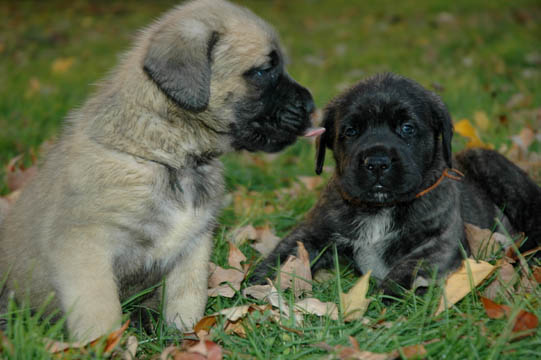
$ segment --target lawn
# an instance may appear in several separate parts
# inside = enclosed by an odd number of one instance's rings
[[[475,128],[479,142],[503,152],[522,164],[541,184],[541,4],[535,0],[394,1],[308,0],[238,1],[274,25],[280,34],[289,57],[289,74],[312,91],[317,106],[321,108],[334,96],[360,79],[379,72],[392,71],[412,78],[441,95],[456,122],[465,119]],[[0,25],[0,164],[6,164],[16,155],[25,154],[24,161],[28,166],[43,143],[58,134],[63,118],[93,91],[93,84],[107,74],[130,44],[135,33],[177,2],[161,0],[145,2],[51,0],[47,1],[0,2],[0,12],[5,16]],[[513,337],[511,319],[488,319],[479,296],[490,283],[486,281],[478,290],[438,317],[432,316],[442,290],[434,287],[425,297],[410,296],[391,305],[384,305],[374,283],[367,294],[373,298],[365,315],[366,321],[346,322],[313,315],[307,316],[302,327],[290,317],[279,324],[254,311],[244,322],[247,335],[228,334],[216,326],[210,338],[224,349],[225,358],[310,358],[327,357],[337,345],[350,346],[350,336],[357,340],[361,349],[383,354],[408,345],[424,344],[429,359],[532,359],[541,357],[541,330],[520,339]],[[231,154],[223,157],[230,200],[220,218],[213,261],[222,266],[227,264],[228,241],[234,239],[236,229],[247,225],[268,226],[277,236],[284,236],[314,203],[320,188],[309,183],[314,173],[314,144],[300,140],[277,156],[258,154]],[[5,339],[15,347],[13,358],[47,358],[42,337],[62,339],[62,327],[40,322],[26,310],[16,308],[4,332]],[[120,343],[123,347],[129,332],[139,340],[138,357],[151,359],[169,345],[182,342],[181,335],[157,322],[153,336],[130,327]],[[348,290],[357,278],[351,265],[337,260],[332,279],[314,285],[314,298],[338,303],[338,288]],[[539,285],[528,293],[495,298],[516,311],[523,308],[541,318],[540,291]],[[255,302],[238,292],[233,298],[216,297],[209,300],[206,313],[211,314],[224,308]],[[527,128],[538,138],[517,151],[517,136]],[[463,149],[470,140],[457,134],[453,143],[455,151]],[[245,242],[240,248],[252,262],[259,254]],[[107,356],[102,354],[75,352],[73,358]],[[6,346],[0,337],[0,357],[10,357]],[[7,184],[1,181],[0,195],[8,194]],[[283,296],[291,302],[293,295],[287,290]],[[331,171],[325,171],[322,178],[327,180]],[[493,264],[500,258],[500,254],[490,259]],[[125,311],[132,310],[132,304],[126,304]],[[2,165],[0,179],[6,171]]]

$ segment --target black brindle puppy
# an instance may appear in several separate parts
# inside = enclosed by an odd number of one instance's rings
[[[435,270],[439,278],[458,268],[469,249],[465,238],[464,221],[485,228],[493,228],[500,207],[505,207],[504,223],[515,230],[526,231],[531,240],[526,246],[531,248],[540,237],[541,189],[521,170],[496,152],[478,149],[467,151],[458,156],[454,166],[451,151],[452,122],[446,107],[438,96],[411,80],[392,74],[383,74],[364,80],[333,100],[326,108],[323,124],[327,131],[318,140],[316,172],[321,173],[327,146],[333,151],[336,164],[335,172],[316,205],[305,218],[254,271],[251,282],[262,282],[266,276],[271,276],[278,259],[283,263],[288,255],[296,253],[296,241],[303,242],[313,261],[329,244],[336,244],[340,254],[351,258],[360,272],[365,273],[370,269],[387,294],[396,294],[401,287],[410,288],[418,277],[430,279]],[[330,265],[333,251],[326,251],[314,265],[313,270]],[[457,170],[451,170],[455,166],[465,173],[464,179]]]

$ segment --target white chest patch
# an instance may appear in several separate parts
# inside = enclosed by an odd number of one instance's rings
[[[173,258],[177,256],[182,252],[189,251],[189,248],[195,244],[203,234],[204,230],[209,227],[209,223],[213,222],[214,213],[204,208],[196,209],[190,206],[180,210],[172,210],[170,214],[168,223],[170,227],[159,239],[156,239],[156,245],[150,252],[151,258],[165,260],[166,264],[169,258]]]
[[[392,209],[386,209],[374,215],[368,215],[356,220],[352,225],[356,228],[357,238],[345,239],[342,236],[338,241],[348,244],[353,247],[355,261],[359,269],[364,273],[371,270],[373,276],[379,279],[383,279],[391,268],[383,261],[382,256],[389,244],[390,239],[397,235],[397,231],[393,230],[393,226],[391,213]]]

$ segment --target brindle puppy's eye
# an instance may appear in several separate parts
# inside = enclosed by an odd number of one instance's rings
[[[415,127],[412,124],[408,123],[403,123],[400,128],[400,132],[404,135],[409,136],[413,135],[416,131]]]
[[[344,135],[347,137],[353,137],[357,135],[358,133],[357,129],[350,127],[349,127],[345,130]]]

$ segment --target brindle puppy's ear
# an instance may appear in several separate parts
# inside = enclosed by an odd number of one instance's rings
[[[144,61],[144,70],[165,94],[182,108],[190,111],[199,112],[207,108],[210,97],[210,89],[212,50],[217,42],[219,37],[217,32],[204,31],[200,28],[206,26],[202,24],[197,24],[197,31],[187,31],[181,34],[166,27],[156,34],[152,40]]]
[[[442,146],[444,159],[448,166],[452,168],[452,155],[451,144],[453,133],[453,126],[452,122],[451,117],[444,103],[436,94],[430,93],[431,109],[432,115],[439,132],[442,137]]]
[[[316,138],[316,166],[315,171],[319,176],[322,172],[325,158],[326,149],[327,147],[332,150],[333,148],[334,131],[336,111],[336,106],[330,105],[325,109],[325,114],[321,126],[326,129],[323,134]]]

